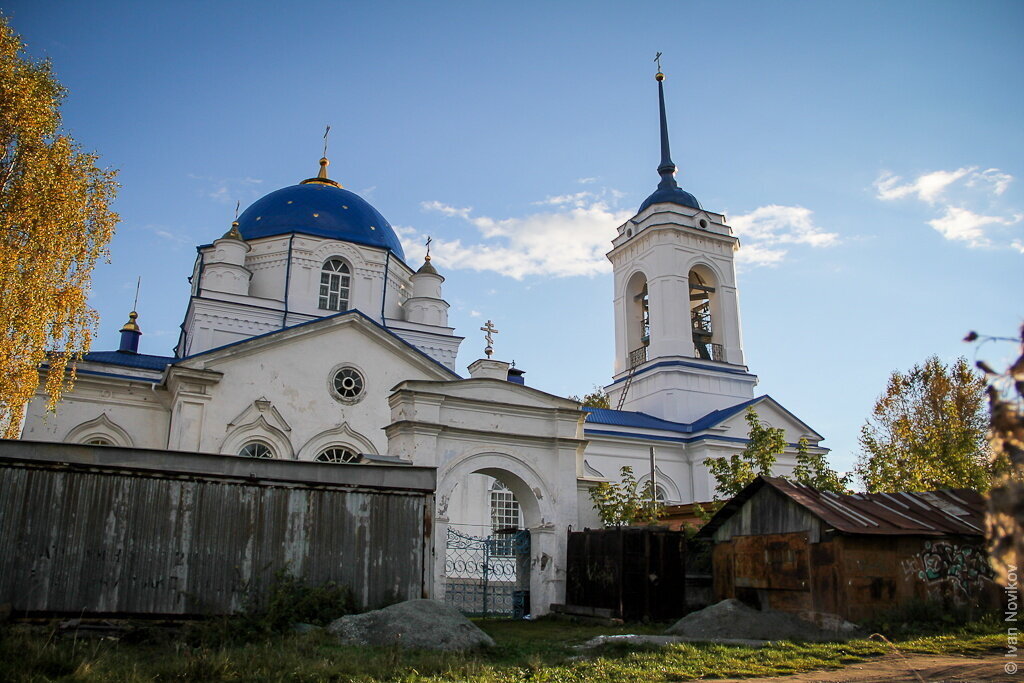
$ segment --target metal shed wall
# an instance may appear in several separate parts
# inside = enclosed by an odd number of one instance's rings
[[[0,603],[9,602],[17,614],[191,615],[225,613],[241,608],[250,591],[260,592],[282,568],[315,584],[331,581],[348,586],[362,607],[429,595],[434,472],[431,468],[360,465],[336,465],[116,448],[0,441]]]

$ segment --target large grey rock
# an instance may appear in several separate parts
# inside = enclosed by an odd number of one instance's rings
[[[461,651],[482,647],[491,647],[495,645],[494,640],[453,608],[433,600],[411,600],[366,613],[341,617],[328,625],[327,630],[338,637],[343,644],[382,646],[398,645],[404,648],[456,651]]]
[[[827,629],[788,613],[772,610],[758,611],[734,599],[728,599],[685,616],[668,629],[665,633],[696,639],[718,639],[722,638],[776,641],[780,640],[823,641],[844,641],[860,635],[855,625],[837,618],[828,623]]]

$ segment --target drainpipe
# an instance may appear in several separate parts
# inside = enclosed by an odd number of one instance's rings
[[[388,282],[389,266],[391,252],[389,248],[386,253],[386,260],[382,291],[381,316],[381,325],[386,327],[385,311],[386,293]]]
[[[292,233],[289,239],[286,272],[286,279],[284,291],[284,309],[282,323],[282,329],[287,326],[287,316],[289,311],[288,306],[288,299],[290,284],[290,274],[291,270],[294,233]]]

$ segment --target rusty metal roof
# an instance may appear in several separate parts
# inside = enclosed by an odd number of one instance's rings
[[[782,478],[770,477],[759,477],[724,506],[701,530],[701,536],[710,535],[738,510],[761,488],[768,486],[809,511],[839,532],[856,535],[904,535],[927,536],[963,535],[984,536],[985,498],[979,492],[969,489],[947,489],[926,492],[862,493],[842,495],[817,490]]]

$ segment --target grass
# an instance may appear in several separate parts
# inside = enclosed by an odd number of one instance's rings
[[[409,682],[446,681],[509,682],[673,681],[703,678],[785,675],[818,668],[838,667],[886,654],[890,647],[877,641],[861,640],[843,644],[775,643],[762,648],[699,644],[679,644],[662,648],[613,645],[591,652],[584,658],[571,647],[596,635],[620,633],[661,633],[666,624],[631,625],[610,628],[543,619],[535,621],[476,620],[496,641],[495,649],[465,654],[402,651],[395,648],[358,648],[339,645],[324,632],[267,636],[242,644],[195,645],[175,634],[143,637],[140,642],[70,639],[46,629],[10,626],[0,632],[0,681],[165,681],[188,680],[221,681],[312,681]],[[978,622],[942,635],[918,637],[897,643],[901,652],[933,654],[979,654],[999,648],[1005,639],[996,621]]]

